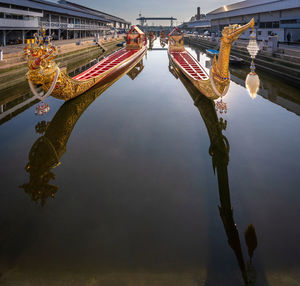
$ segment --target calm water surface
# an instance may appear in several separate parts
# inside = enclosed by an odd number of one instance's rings
[[[53,98],[46,99],[52,109],[43,117],[34,116],[34,105],[0,126],[1,181],[0,202],[0,285],[201,285],[248,285],[284,285],[300,285],[300,206],[300,103],[298,90],[259,72],[262,82],[262,87],[256,99],[252,100],[243,85],[249,67],[231,69],[233,81],[224,100],[228,105],[228,114],[217,114],[212,102],[197,93],[189,83],[170,68],[166,50],[153,50],[148,52],[141,65],[106,89],[99,87],[66,104]],[[245,238],[245,231],[251,223],[256,230],[257,248],[252,234]],[[194,48],[189,48],[205,67],[206,55]]]

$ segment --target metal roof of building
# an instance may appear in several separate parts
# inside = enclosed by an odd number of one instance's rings
[[[60,14],[64,14],[75,17],[87,18],[106,22],[111,22],[111,21],[102,16],[95,13],[89,13],[85,10],[65,4],[60,3],[56,3],[43,0],[0,0],[0,3],[12,4],[13,5],[24,6],[30,8],[42,10],[59,13]]]
[[[225,5],[219,8],[208,13],[209,14],[216,14],[224,12],[228,12],[234,10],[246,8],[250,7],[264,4],[272,2],[276,2],[279,0],[245,0],[247,1],[243,1],[235,3],[229,5]]]
[[[217,9],[210,12],[206,15],[208,19],[212,20],[215,19],[219,19],[223,18],[234,17],[244,15],[253,15],[261,13],[267,13],[273,11],[279,11],[289,9],[296,9],[300,7],[300,0],[247,0],[245,1],[239,2],[228,5],[225,5]]]
[[[78,8],[89,13],[102,16],[109,20],[122,22],[123,23],[130,24],[130,22],[128,22],[121,18],[104,12],[87,7],[83,6],[79,4],[64,0],[59,0],[58,3],[60,3],[77,8]]]

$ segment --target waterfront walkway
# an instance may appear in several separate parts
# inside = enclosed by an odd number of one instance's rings
[[[61,46],[69,44],[76,44],[89,41],[94,41],[95,39],[95,37],[88,37],[86,38],[75,39],[61,40],[57,40],[51,41],[57,46]],[[3,50],[4,57],[7,54],[17,53],[23,50],[26,45],[27,44],[19,44],[17,45],[8,45],[0,48]],[[106,36],[106,40],[110,40],[114,38],[110,35],[111,36]],[[99,36],[99,42],[104,41],[104,37],[102,35],[100,38]],[[123,35],[119,35],[114,37],[115,39],[123,37]]]
[[[21,65],[25,63],[25,59],[23,57],[23,50],[26,45],[24,44],[20,44],[18,45],[13,45],[2,47],[3,51],[3,59],[0,63],[0,71],[6,70]],[[53,42],[58,48],[58,54],[60,55],[80,50],[91,47],[96,45],[96,41],[94,37],[90,37],[88,38],[74,39],[54,41]],[[107,36],[98,38],[98,43],[105,44],[110,42],[121,41],[125,35],[121,35],[123,34],[115,36]]]

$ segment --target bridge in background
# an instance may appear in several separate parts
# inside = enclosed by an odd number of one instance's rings
[[[145,26],[143,25],[148,21],[146,20],[154,21],[152,20],[157,21],[170,21],[171,27],[173,27],[173,22],[178,19],[172,17],[142,17],[140,13],[139,18],[135,19],[139,21],[140,21],[141,26]]]

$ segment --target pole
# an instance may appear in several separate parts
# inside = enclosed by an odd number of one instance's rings
[[[49,36],[51,36],[51,14],[49,14]]]
[[[6,46],[6,30],[3,30],[3,46]]]

